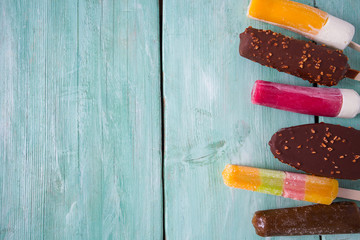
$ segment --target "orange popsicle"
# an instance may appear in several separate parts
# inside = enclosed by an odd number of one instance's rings
[[[353,25],[343,20],[333,16],[319,9],[300,3],[288,0],[252,0],[248,8],[247,16],[251,18],[255,19],[285,28],[303,35],[308,38],[335,48],[343,49],[351,43],[350,46],[358,50],[359,46],[351,41],[355,33],[355,29]]]

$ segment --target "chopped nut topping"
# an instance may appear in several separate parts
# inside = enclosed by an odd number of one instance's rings
[[[336,171],[337,175],[338,174],[342,173],[340,171]]]
[[[310,46],[307,42],[305,45],[306,48],[309,48]]]
[[[315,154],[316,154],[316,151],[313,151],[310,153]]]
[[[327,150],[331,152],[332,151],[334,150],[330,147],[326,149],[329,149]]]
[[[297,147],[299,150],[302,146],[303,145],[298,145]]]
[[[282,153],[278,150],[275,151],[277,155],[280,155]]]
[[[289,138],[292,139],[292,140],[296,138],[294,137]]]
[[[312,127],[311,132],[314,133],[315,133],[315,131]]]
[[[321,143],[320,147],[322,147],[326,148],[326,145],[323,143]]]
[[[342,159],[345,157],[343,156],[338,157],[341,159]]]
[[[284,146],[285,151],[286,150],[290,148],[288,146]]]
[[[327,161],[329,159],[325,157],[324,156],[324,160]]]

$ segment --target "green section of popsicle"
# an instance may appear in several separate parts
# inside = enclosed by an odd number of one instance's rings
[[[285,173],[282,171],[277,171],[261,169],[260,170],[261,184],[257,190],[259,192],[276,195],[281,196],[283,191],[283,184],[285,177]]]

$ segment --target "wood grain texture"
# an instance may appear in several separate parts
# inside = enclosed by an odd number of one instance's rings
[[[0,170],[0,239],[162,239],[161,133],[160,90],[159,9],[157,0],[117,1],[71,1],[15,1],[5,0],[0,2]]]
[[[253,105],[250,101],[250,94],[253,83],[258,79],[302,85],[310,85],[307,82],[269,68],[264,67],[240,57],[238,52],[239,34],[250,25],[260,28],[271,29],[290,35],[296,36],[288,31],[249,19],[245,17],[248,1],[211,1],[203,0],[195,1],[187,0],[183,1],[169,0],[164,2],[163,48],[164,70],[165,122],[165,225],[166,239],[263,239],[256,235],[251,223],[251,218],[256,210],[292,206],[304,205],[308,203],[226,187],[223,183],[221,173],[225,165],[231,163],[274,169],[294,170],[274,159],[267,144],[272,134],[283,127],[314,122],[314,117],[285,112]],[[295,239],[320,239],[317,236],[293,238]],[[309,5],[314,1],[303,1]]]
[[[335,16],[345,20],[349,22],[355,26],[356,31],[354,36],[353,41],[359,43],[360,41],[360,17],[359,13],[355,12],[354,9],[360,9],[360,1],[350,0],[343,1],[329,0],[317,0],[316,3],[319,8],[326,11]],[[320,121],[329,123],[338,124],[345,126],[350,126],[360,130],[360,116],[355,117],[357,118],[350,119],[330,118],[320,117]],[[360,70],[360,53],[348,47],[343,51],[348,57],[351,68],[355,69]],[[349,79],[344,79],[335,87],[342,88],[353,89],[360,93],[360,83],[356,81]],[[341,239],[352,240],[356,240],[360,239],[360,234],[350,234],[352,235],[323,236],[323,239],[328,240],[336,240]],[[360,181],[340,180],[340,186],[343,187],[355,189],[360,190]],[[360,142],[359,147],[360,149]]]

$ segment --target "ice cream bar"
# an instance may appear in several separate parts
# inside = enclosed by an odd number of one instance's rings
[[[276,195],[297,200],[302,200],[316,203],[329,204],[335,199],[338,193],[338,182],[333,179],[313,176],[302,174],[280,171],[269,170],[235,165],[227,165],[222,173],[224,182],[227,186],[248,190]]]
[[[339,50],[334,50],[324,46],[317,45],[311,42],[293,39],[278,33],[273,32],[269,30],[261,30],[249,27],[240,35],[240,45],[239,49],[240,55],[251,60],[266,66],[277,69],[278,71],[283,72],[299,77],[312,83],[317,83],[323,85],[332,86],[337,84],[342,79],[346,77],[352,78],[356,80],[360,80],[360,75],[358,71],[351,69],[348,63],[348,58]]]
[[[360,97],[358,93],[351,89],[321,88],[307,87],[276,83],[259,80],[257,80],[254,85],[251,94],[251,99],[252,103],[287,111],[311,115],[331,117],[348,118],[354,118],[360,111]]]
[[[319,204],[307,206],[290,208],[276,209],[260,211],[255,212],[252,221],[254,227],[257,234],[263,237],[274,236],[312,235],[331,234],[339,234],[360,233],[360,216],[359,209],[354,202],[336,202],[329,205],[323,205]]]
[[[350,127],[345,127],[338,125],[323,123],[316,123],[314,124],[309,124],[284,128],[275,133],[269,142],[270,149],[274,156],[282,162],[287,164],[295,168],[318,176],[343,179],[351,179],[353,180],[360,179],[360,150],[359,146],[360,140],[360,131]]]
[[[333,16],[319,9],[303,4],[287,0],[252,0],[249,5],[247,16],[251,18],[279,26],[280,27],[288,29],[303,35],[308,38],[320,43],[342,50],[350,44],[355,33],[355,29],[353,25],[343,20]]]

